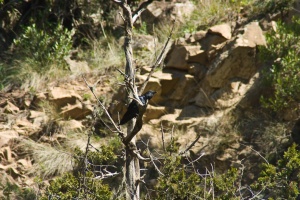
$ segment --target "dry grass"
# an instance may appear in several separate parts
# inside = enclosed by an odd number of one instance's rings
[[[17,78],[21,83],[21,88],[26,91],[37,92],[42,92],[46,89],[48,84],[53,81],[58,80],[70,74],[71,73],[58,67],[53,65],[48,69],[50,70],[46,70],[42,73],[38,73],[32,66],[32,64],[28,63],[20,63],[20,65],[18,73]]]
[[[121,66],[124,62],[125,56],[124,58],[124,53],[122,47],[123,44],[119,44],[115,39],[111,38],[100,38],[102,39],[92,41],[90,45],[91,45],[92,49],[87,52],[81,52],[83,58],[89,63],[90,67],[94,68],[98,70],[102,70],[109,67],[116,66]]]
[[[74,159],[71,153],[54,147],[49,146],[51,145],[37,143],[31,140],[23,139],[20,143],[20,147],[30,154],[34,160],[34,164],[32,169],[30,172],[33,174],[38,176],[42,178],[45,178],[57,175],[60,175],[64,173],[72,170],[74,166]]]

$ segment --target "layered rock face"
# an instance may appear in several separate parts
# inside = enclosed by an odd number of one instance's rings
[[[151,117],[145,116],[146,120],[153,119],[153,116],[159,117],[163,116],[161,109],[154,108],[163,105],[165,110],[170,110],[178,108],[183,108],[182,113],[185,107],[195,106],[199,111],[201,108],[219,110],[233,107],[243,100],[249,90],[253,88],[254,84],[258,78],[257,47],[260,45],[266,45],[265,38],[258,22],[251,22],[243,28],[239,30],[237,34],[232,35],[232,30],[229,24],[222,24],[214,26],[205,31],[200,31],[193,34],[186,35],[185,38],[180,38],[174,41],[166,57],[163,70],[154,73],[145,90],[156,90],[157,93],[151,102],[153,106],[148,112]],[[150,67],[144,67],[141,74],[137,76],[137,80],[141,82],[146,79]],[[185,111],[183,115],[185,119],[195,117],[194,113],[190,113]],[[197,117],[206,115],[204,111],[200,111]],[[181,114],[177,113],[178,120]]]

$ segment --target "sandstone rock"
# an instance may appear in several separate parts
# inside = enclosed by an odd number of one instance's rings
[[[216,25],[208,29],[208,32],[211,33],[217,34],[222,36],[223,37],[228,40],[231,39],[232,35],[231,32],[231,28],[229,24],[219,24],[221,25]]]
[[[199,80],[203,79],[206,74],[207,70],[207,68],[205,66],[198,63],[191,63],[193,64],[189,64],[189,66],[188,73],[192,75],[197,79]]]
[[[80,101],[76,101],[75,104],[69,105],[71,104],[67,104],[67,106],[63,107],[61,112],[60,114],[66,118],[77,119],[82,119],[86,116],[92,113],[93,109],[92,106],[88,105],[91,103],[87,104],[85,104],[83,105]]]
[[[184,3],[160,2],[162,1],[154,1],[149,5],[147,6],[146,10],[142,13],[141,17],[143,21],[147,22],[147,24],[159,23],[160,22],[165,19],[168,14],[168,19],[175,19],[179,21],[184,22],[186,18],[189,18],[195,8],[194,4],[188,1]]]
[[[15,130],[18,134],[25,135],[29,136],[42,129],[39,126],[35,125],[30,122],[25,118],[19,118],[21,119],[16,119],[16,120],[13,126],[13,130]]]
[[[256,64],[255,58],[256,50],[250,47],[238,47],[231,50],[224,52],[217,57],[212,65],[208,71],[206,78],[209,84],[213,88],[220,88],[226,84],[232,78],[240,78],[245,80],[249,80],[256,72],[258,68]]]
[[[166,9],[169,4],[165,2],[161,2],[155,1],[148,5],[146,9],[142,14],[142,19],[152,23],[156,20],[162,15],[164,10]]]
[[[259,22],[251,22],[251,23],[245,26],[243,35],[239,35],[236,41],[235,46],[238,47],[249,47],[253,48],[257,46],[257,45],[261,45],[265,46],[266,44],[265,36],[264,36],[262,31],[258,23]]]
[[[163,100],[161,96],[162,90],[160,80],[156,77],[152,76],[149,80],[149,81],[146,86],[144,92],[151,90],[152,90],[157,92],[154,96],[149,103],[150,105],[152,102],[159,103]],[[140,76],[142,75],[138,75],[136,76],[136,80],[138,85],[144,82],[146,79],[148,75],[147,73],[146,75]]]
[[[160,71],[154,73],[153,76],[154,77],[158,78],[160,80],[161,88],[161,94],[162,101],[159,103],[163,103],[167,101],[174,100],[178,101],[182,103],[188,100],[190,95],[189,91],[193,91],[193,90],[196,85],[193,76],[177,70],[172,70],[168,69],[170,70],[165,70],[165,72],[164,73]]]
[[[29,119],[32,119],[33,120],[33,124],[37,126],[41,126],[41,125],[46,123],[49,119],[47,115],[43,112],[38,111],[30,110],[30,114]]]
[[[194,46],[194,48],[190,48],[188,51],[188,57],[187,62],[192,63],[196,63],[204,65],[207,64],[207,60],[208,61],[206,52],[204,50],[200,50],[200,47],[198,46]]]
[[[10,113],[14,114],[18,112],[19,110],[19,108],[9,101],[8,102],[7,100],[6,105],[4,108],[4,112],[6,113]]]
[[[213,48],[215,48],[215,46],[223,43],[227,41],[227,39],[222,36],[218,34],[212,33],[207,33],[205,37],[204,38],[200,40],[201,49],[207,52],[207,53]]]
[[[0,148],[7,145],[11,139],[14,139],[19,137],[19,133],[18,135],[17,131],[13,130],[6,130],[4,131],[0,131]]]
[[[148,105],[147,109],[144,116],[143,120],[146,122],[153,119],[157,119],[159,118],[166,113],[165,107],[161,106],[154,106]]]
[[[182,70],[188,70],[189,66],[189,63],[193,62],[194,63],[206,64],[207,60],[205,52],[203,50],[202,51],[200,46],[187,46],[177,45],[173,45],[167,56],[165,61],[166,63],[165,67],[168,68],[174,68]]]
[[[165,61],[166,63],[165,67],[170,68],[174,68],[182,70],[187,70],[188,68],[188,64],[186,60],[188,59],[188,52],[186,47],[181,45],[179,46],[173,46],[166,57]],[[200,52],[200,47],[199,50]]]
[[[188,43],[192,43],[197,42],[204,38],[206,36],[207,32],[208,31],[206,31],[201,30],[197,32],[188,36],[187,38],[186,36],[186,40]]]
[[[201,83],[201,90],[194,99],[197,106],[206,106],[220,108],[228,108],[239,102],[244,96],[244,95],[251,85],[248,84],[250,80],[258,70],[258,67],[256,63],[256,45],[265,45],[265,38],[257,22],[254,22],[247,25],[244,30],[244,33],[239,35],[237,38],[231,40],[223,52],[215,57],[213,56],[212,64],[207,68],[209,68],[204,79]],[[206,41],[207,35],[205,39]]]
[[[49,99],[53,102],[58,106],[64,106],[68,104],[74,104],[76,101],[76,99],[82,99],[80,95],[78,95],[75,91],[71,90],[69,90],[59,87],[53,87],[55,88],[51,88],[49,92]]]

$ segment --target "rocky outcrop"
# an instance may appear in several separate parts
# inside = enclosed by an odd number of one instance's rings
[[[233,107],[243,100],[243,105],[247,104],[245,96],[254,83],[258,80],[259,76],[258,72],[259,66],[257,63],[257,46],[266,44],[265,38],[258,22],[251,22],[238,31],[233,34],[230,24],[222,24],[214,26],[205,31],[200,31],[175,40],[166,57],[164,71],[158,71],[153,74],[145,90],[155,90],[157,93],[150,102],[152,106],[146,114],[144,120],[156,123],[155,118],[161,121],[167,120],[179,124],[189,119],[209,116],[211,113],[209,109],[225,109]],[[142,83],[146,78],[151,69],[144,67],[141,71],[141,75],[137,75],[137,84]],[[182,108],[182,113],[174,115],[174,121],[169,112],[164,113],[164,109],[169,111],[175,108]],[[121,112],[122,108],[127,107],[122,103],[109,110],[113,113]],[[165,109],[159,107],[164,105]]]
[[[188,1],[184,2],[180,2],[176,3],[163,1],[154,1],[149,5],[147,6],[146,10],[142,13],[141,17],[143,21],[144,21],[148,24],[158,23],[162,21],[167,18],[168,19],[175,19],[180,21],[184,21],[185,18],[190,16],[195,8],[194,4]]]

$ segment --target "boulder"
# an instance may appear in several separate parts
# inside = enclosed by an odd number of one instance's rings
[[[180,45],[173,45],[173,46],[169,52],[168,53],[165,60],[165,67],[168,68],[174,68],[182,70],[188,70],[188,64],[186,60],[188,59],[188,51],[187,49],[188,47]],[[192,49],[194,48],[192,45]],[[200,52],[200,47],[199,50]]]
[[[194,4],[189,1],[188,1],[181,3],[177,3],[161,1],[154,1],[149,5],[148,5],[146,9],[141,15],[142,21],[144,21],[148,24],[158,23],[161,22],[167,18],[170,19],[175,19],[181,22],[183,22],[188,18],[190,17],[192,13],[195,8]],[[152,26],[148,28],[152,29]]]
[[[239,35],[238,36],[234,45],[236,46],[234,47],[249,47],[254,48],[258,45],[266,46],[266,40],[262,30],[260,27],[258,22],[252,22],[247,25],[246,25],[244,29],[244,33]]]
[[[77,100],[75,103],[76,104],[68,104],[64,107],[60,110],[63,110],[59,113],[67,119],[69,118],[74,119],[82,119],[88,115],[92,113],[93,109],[91,105],[90,104],[92,103],[88,103],[84,104]]]
[[[0,131],[0,148],[4,146],[7,146],[10,140],[13,139],[18,138],[19,136],[18,132],[14,130],[2,130],[4,131]]]
[[[210,87],[215,88],[220,88],[224,86],[228,83],[229,79],[236,78],[240,78],[246,81],[250,79],[256,72],[258,68],[256,64],[256,57],[255,59],[256,52],[256,48],[246,47],[238,47],[224,52],[217,57],[214,62],[210,67],[205,78],[206,78]]]
[[[16,113],[20,110],[19,108],[9,101],[8,102],[7,100],[6,105],[4,108],[4,112],[7,113],[15,114]]]
[[[181,70],[188,70],[189,68],[189,63],[195,63],[206,64],[207,62],[207,58],[205,53],[204,50],[201,50],[201,46],[189,46],[177,45],[173,45],[173,46],[169,52],[165,60],[166,65],[164,66],[167,68],[173,68]]]
[[[207,33],[207,31],[199,30],[201,31],[198,31],[192,34],[189,34],[187,38],[186,36],[186,42],[190,43],[194,43],[199,41],[205,37]]]
[[[201,90],[194,99],[197,106],[205,106],[219,108],[228,108],[241,101],[241,99],[245,97],[246,92],[247,92],[255,82],[250,80],[256,80],[255,74],[257,73],[258,67],[256,60],[256,47],[259,45],[265,45],[266,43],[264,35],[257,22],[253,22],[245,26],[243,33],[230,40],[228,45],[224,48],[220,54],[213,58],[212,63],[208,68],[206,75],[201,83]],[[217,32],[216,28],[212,28],[213,32]]]
[[[219,24],[221,25],[216,25],[208,29],[209,34],[210,33],[217,34],[223,37],[228,40],[231,39],[232,35],[231,32],[231,28],[229,24]]]
[[[169,100],[174,100],[182,103],[188,100],[189,99],[189,95],[191,95],[195,87],[196,86],[195,81],[193,76],[178,70],[172,70],[168,69],[170,70],[165,70],[165,72],[164,73],[160,71],[154,73],[153,76],[154,77],[158,78],[160,80],[161,88],[161,96],[164,100],[164,102],[171,101]]]
[[[46,123],[49,119],[47,115],[46,114],[46,113],[38,111],[30,110],[29,120],[30,119],[34,120],[33,121],[33,124],[37,126],[41,126],[41,125]]]
[[[158,103],[162,101],[161,95],[162,91],[160,80],[156,77],[152,76],[149,80],[145,88],[144,92],[151,90],[158,92],[153,96],[153,97],[149,103],[154,103],[152,102]],[[138,85],[142,84],[146,79],[148,75],[148,74],[144,75],[137,75],[136,77],[136,81]]]
[[[143,117],[144,122],[146,122],[153,119],[157,119],[159,118],[166,113],[166,110],[164,106],[154,106],[148,105],[147,109],[145,113],[144,118]]]
[[[74,91],[69,89],[69,90],[59,87],[52,87],[54,88],[50,88],[49,93],[49,100],[56,104],[56,105],[60,107],[69,104],[74,104],[76,101],[76,99],[82,99],[80,95],[79,95]]]

